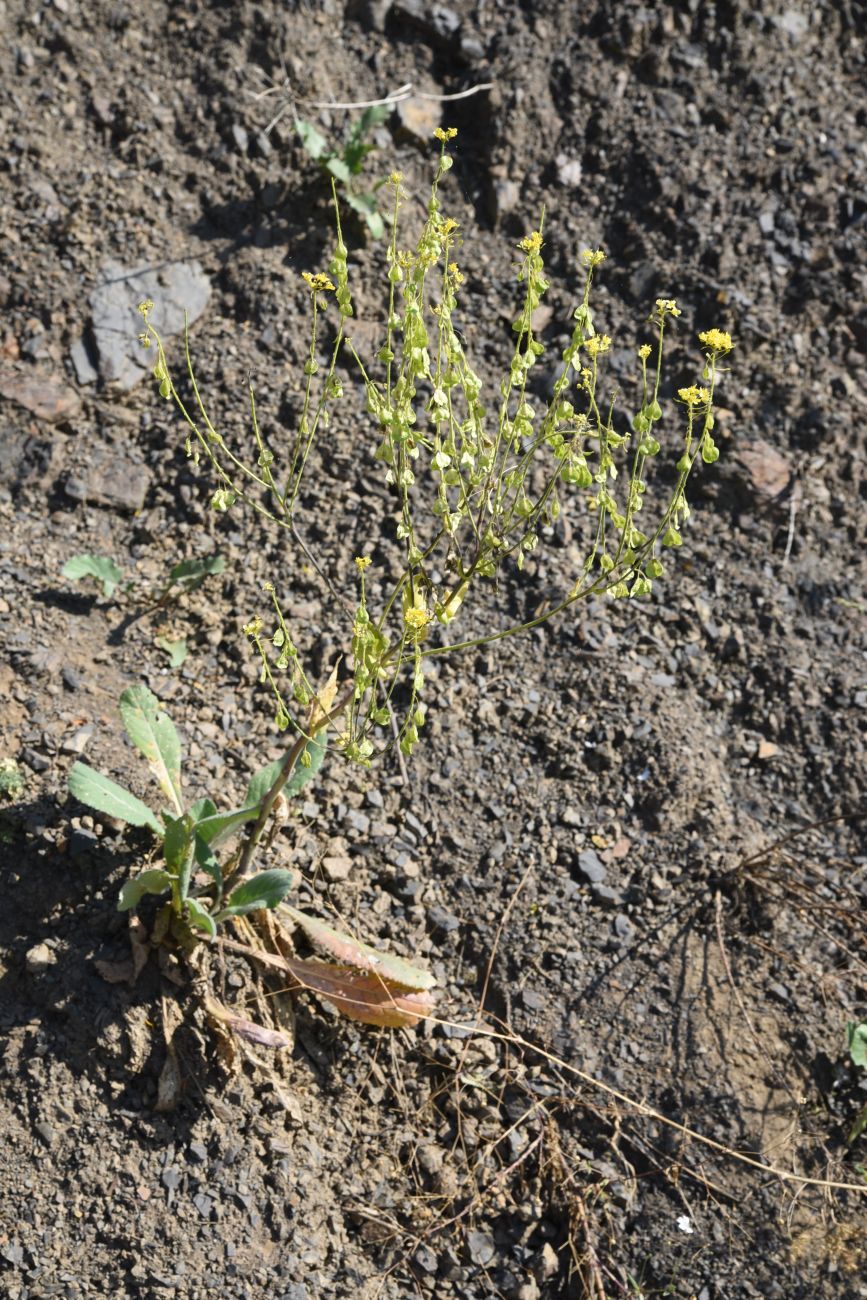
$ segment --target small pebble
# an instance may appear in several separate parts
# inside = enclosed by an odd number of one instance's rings
[[[39,943],[28,951],[25,958],[26,971],[31,975],[40,974],[57,962],[57,954],[45,943]]]

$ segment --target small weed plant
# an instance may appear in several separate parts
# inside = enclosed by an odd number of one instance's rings
[[[373,238],[380,239],[384,236],[386,227],[379,209],[378,192],[386,183],[384,179],[373,183],[364,175],[366,158],[376,147],[369,137],[374,129],[387,118],[392,110],[391,105],[370,105],[353,124],[345,138],[336,149],[331,147],[321,133],[309,122],[298,119],[295,124],[303,146],[312,160],[339,186],[340,197],[364,222]]]
[[[637,400],[630,419],[619,420],[603,376],[612,341],[595,322],[591,291],[605,254],[591,248],[582,253],[583,287],[547,399],[536,397],[532,374],[544,353],[533,319],[547,289],[542,223],[519,242],[516,275],[519,293],[511,350],[494,391],[486,393],[458,327],[464,274],[457,259],[461,229],[444,210],[440,187],[453,162],[447,147],[456,131],[439,129],[440,150],[421,234],[410,248],[400,244],[400,215],[406,194],[400,173],[390,175],[391,219],[385,258],[383,341],[373,357],[362,357],[350,337],[353,312],[346,249],[335,199],[337,243],[327,271],[303,272],[310,296],[310,336],[303,364],[303,403],[297,425],[286,438],[264,435],[250,388],[250,442],[235,446],[215,427],[201,393],[186,338],[186,380],[177,382],[144,302],[142,343],[155,351],[154,375],[162,396],[175,404],[187,426],[186,453],[213,475],[212,508],[220,513],[247,506],[285,531],[288,553],[303,554],[338,599],[329,608],[350,608],[343,636],[348,679],[319,690],[307,671],[286,618],[283,580],[277,575],[264,586],[269,604],[244,627],[275,700],[276,726],[292,735],[284,759],[253,778],[244,807],[220,813],[208,799],[184,808],[176,775],[175,745],[158,761],[157,731],[170,736],[168,721],[141,689],[122,704],[127,729],[158,774],[171,807],[161,815],[127,802],[114,814],[151,828],[162,841],[166,865],[131,881],[120,900],[128,908],[149,890],[169,892],[172,922],[187,941],[211,937],[240,911],[282,908],[294,881],[288,871],[246,875],[279,795],[296,789],[322,761],[326,735],[345,758],[366,766],[395,745],[411,755],[425,720],[425,671],[427,660],[526,631],[594,596],[647,600],[683,539],[690,478],[696,467],[715,463],[714,402],[721,363],[733,346],[729,333],[713,327],[699,334],[703,355],[695,381],[664,403],[662,380],[666,333],[680,313],[675,299],[655,300],[647,339],[637,345]],[[347,597],[312,554],[301,533],[304,477],[314,471],[314,446],[340,416],[344,392],[337,361],[345,348],[356,365],[371,422],[371,471],[383,474],[394,500],[393,528],[403,559],[397,571],[378,573],[369,554],[355,557],[355,590]],[[546,530],[564,513],[572,515],[586,548],[559,599],[533,620],[463,639],[454,632],[464,611],[537,550]],[[390,997],[368,1020],[406,1024],[393,1003],[401,994],[428,997],[424,974],[405,966],[397,977],[385,957],[342,935],[325,942],[327,950],[375,979]],[[73,771],[72,792],[98,809],[118,798],[105,780],[78,763]],[[214,856],[221,842],[252,822],[243,847],[220,869]],[[653,473],[661,456],[674,461],[673,473]],[[293,914],[320,947],[324,939]]]

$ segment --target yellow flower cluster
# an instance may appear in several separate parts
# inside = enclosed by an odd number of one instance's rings
[[[435,138],[445,143],[456,137],[458,133],[458,129],[453,127],[445,128],[437,127],[433,133]]]
[[[412,607],[405,610],[404,615],[404,621],[408,628],[415,632],[419,631],[425,627],[430,620],[430,615],[427,609]]]
[[[709,401],[710,396],[709,391],[705,388],[693,385],[678,389],[678,395],[688,406],[693,407],[705,404]]]
[[[645,360],[651,355],[651,346],[647,344],[643,344],[638,350],[638,355],[640,359]]]
[[[370,557],[355,557],[355,563],[359,570],[362,574],[366,568],[369,567],[372,561]]]
[[[709,348],[713,352],[725,353],[731,350],[734,345],[730,333],[715,328],[706,331],[700,332],[698,336],[699,340]]]
[[[676,300],[660,298],[656,300],[656,306],[660,315],[668,314],[674,317],[680,316],[681,312],[676,303]]]
[[[541,232],[537,231],[533,232],[521,240],[517,246],[520,249],[528,253],[538,253],[541,249],[543,244]]]
[[[456,262],[451,262],[448,266],[448,270],[453,282],[456,286],[463,284],[465,280],[465,276],[460,270]]]
[[[249,637],[253,638],[258,637],[264,627],[261,619],[257,614],[250,622],[243,626],[244,633]]]
[[[600,249],[593,250],[589,249],[584,249],[581,254],[582,260],[587,267],[595,267],[601,265],[605,258],[605,253]]]
[[[610,336],[604,334],[602,335],[596,335],[586,340],[585,347],[588,353],[594,358],[603,353],[609,350],[612,340]]]
[[[313,274],[306,271],[302,273],[302,277],[307,283],[313,292],[335,291],[335,286],[328,276],[323,273],[319,273]]]
[[[394,170],[389,176],[389,182],[396,187],[399,187],[404,178],[404,174],[398,170]]]

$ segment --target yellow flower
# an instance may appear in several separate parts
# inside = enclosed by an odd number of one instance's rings
[[[463,284],[465,280],[465,276],[460,270],[456,262],[451,262],[448,267],[449,272],[455,285]]]
[[[262,630],[263,626],[262,620],[256,615],[250,622],[243,626],[243,630],[246,635],[252,638],[256,638]]]
[[[302,273],[302,277],[310,287],[313,292],[335,291],[335,286],[326,274],[320,273],[312,274],[306,271]]]
[[[651,349],[650,345],[644,344],[638,350],[638,355],[642,360],[646,360],[651,355]]]
[[[355,563],[361,573],[370,565],[372,561],[370,557],[355,557]]]
[[[430,620],[431,616],[428,610],[416,607],[412,607],[405,610],[404,615],[404,619],[405,623],[412,631],[417,632],[424,628]]]
[[[681,312],[676,303],[676,300],[660,298],[656,300],[656,306],[661,317],[668,314],[674,317],[680,316]]]
[[[388,179],[391,184],[397,187],[401,184],[404,178],[404,174],[398,170],[394,170],[390,175]]]
[[[705,388],[692,385],[692,386],[678,389],[678,396],[690,407],[697,406],[708,403],[710,396],[709,391]]]
[[[458,133],[458,129],[453,127],[445,128],[437,127],[433,133],[435,138],[445,143],[456,137]]]
[[[713,328],[706,331],[700,332],[698,336],[699,340],[709,348],[712,352],[726,353],[732,349],[734,345],[731,336],[728,332]]]
[[[605,259],[605,253],[600,249],[593,250],[586,249],[581,252],[581,257],[586,266],[591,267],[600,266]]]
[[[534,231],[519,242],[518,248],[529,253],[537,253],[541,250],[543,243],[540,231]]]
[[[149,314],[154,310],[154,304],[152,300],[148,299],[141,302],[138,306],[138,310],[146,322],[148,320]]]
[[[609,335],[596,335],[585,341],[585,347],[588,353],[595,358],[600,354],[606,352],[610,348],[612,341]]]
[[[448,236],[458,229],[458,222],[452,218],[449,217],[444,219],[441,224],[439,233],[444,236]]]

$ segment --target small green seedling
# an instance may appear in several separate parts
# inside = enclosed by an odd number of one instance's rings
[[[185,638],[174,639],[160,634],[155,639],[156,646],[168,655],[171,669],[182,667],[188,656],[188,646]]]
[[[226,565],[224,557],[219,554],[214,554],[203,558],[181,561],[170,570],[168,582],[159,598],[162,605],[174,587],[181,594],[186,594],[198,589],[208,576],[222,574],[225,570]]]
[[[852,1063],[860,1070],[867,1071],[867,1022],[849,1022],[846,1027],[848,1047]],[[847,1144],[852,1145],[867,1127],[867,1105],[865,1105],[858,1114],[847,1138]]]
[[[83,553],[71,557],[63,567],[61,571],[62,576],[75,581],[85,577],[92,577],[101,583],[103,596],[107,599],[111,598],[123,575],[121,570],[109,557],[92,554]]]
[[[140,872],[121,888],[118,905],[120,911],[136,909],[147,895],[170,895],[156,932],[169,934],[186,951],[203,939],[215,940],[219,928],[232,918],[278,907],[298,881],[297,871],[270,869],[232,883],[232,876],[241,877],[250,854],[236,853],[222,860],[218,853],[246,824],[253,823],[257,839],[278,796],[296,796],[319,770],[326,752],[327,730],[322,723],[300,738],[291,764],[282,758],[268,764],[252,775],[242,806],[221,812],[210,797],[187,803],[182,792],[180,740],[176,728],[151,691],[140,684],[123,691],[119,707],[129,738],[145,758],[169,807],[156,811],[112,779],[81,762],[74,763],[69,776],[69,793],[89,807],[133,826],[149,828],[161,843],[164,865]],[[378,1025],[413,1024],[433,1006],[426,991],[435,983],[431,976],[390,955],[375,950],[288,906],[284,912],[317,944],[346,964],[338,966],[282,958],[282,967],[305,987],[312,987],[350,1016]]]
[[[347,205],[361,216],[374,239],[381,239],[385,232],[384,220],[378,209],[377,192],[385,183],[385,178],[377,182],[370,188],[364,188],[364,182],[360,181],[367,156],[376,146],[367,138],[374,128],[387,118],[392,109],[390,105],[369,106],[354,124],[338,149],[332,149],[321,133],[310,123],[298,119],[296,126],[306,152],[319,166],[339,183],[342,196]]]

